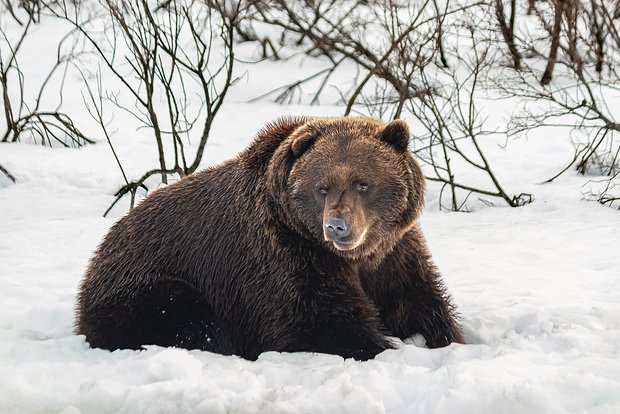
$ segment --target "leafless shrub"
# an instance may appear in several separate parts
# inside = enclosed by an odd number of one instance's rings
[[[420,90],[415,80],[420,68],[426,65],[436,56],[427,55],[426,49],[435,48],[437,15],[430,11],[430,0],[426,0],[419,5],[406,8],[393,1],[388,1],[370,5],[365,1],[346,2],[346,7],[334,7],[335,0],[322,2],[306,1],[293,3],[282,0],[273,2],[273,7],[259,10],[261,21],[283,28],[288,35],[295,35],[299,37],[298,43],[305,48],[305,53],[326,56],[332,64],[331,68],[321,72],[323,77],[321,85],[325,84],[338,66],[346,59],[359,65],[364,74],[357,82],[356,86],[342,95],[347,101],[345,115],[350,114],[363,89],[371,80],[378,79],[385,81],[391,86],[396,98],[393,117],[399,117],[406,100],[428,93],[428,91]],[[377,39],[383,42],[370,44],[370,39]],[[303,80],[290,87],[300,86],[305,80]],[[322,89],[320,87],[315,96],[316,100]],[[394,63],[400,61],[405,64],[399,66]],[[399,17],[404,12],[408,16],[404,18]]]
[[[504,0],[494,0],[495,14],[500,31],[512,58],[513,67],[518,71],[521,67],[521,63],[522,57],[520,52],[515,43],[515,22],[517,14],[517,4],[516,0],[511,0],[508,2],[510,6],[510,14],[506,15],[506,8],[504,4]]]
[[[213,1],[208,4],[192,0],[171,2],[158,6],[147,1],[101,0],[99,4],[106,14],[90,16],[78,7],[68,6],[55,14],[71,23],[80,37],[84,39],[101,62],[105,71],[112,74],[131,98],[102,90],[99,85],[89,88],[89,96],[86,100],[95,119],[103,126],[104,122],[101,113],[102,104],[92,92],[103,93],[107,101],[132,115],[142,126],[151,129],[156,145],[159,165],[135,180],[129,181],[116,193],[116,199],[110,208],[126,194],[130,194],[132,207],[137,188],[146,188],[145,180],[157,174],[161,183],[167,183],[170,175],[181,177],[195,172],[201,161],[213,122],[222,105],[227,92],[233,82],[234,46],[233,35],[242,7],[241,2]],[[219,40],[224,44],[222,56],[212,53],[213,44]],[[187,144],[191,138],[197,136],[196,149],[188,148]],[[199,103],[194,102],[189,90],[198,93]],[[165,103],[161,106],[160,99],[163,95]],[[104,128],[109,143],[109,137]]]
[[[77,146],[93,143],[74,123],[71,117],[59,110],[62,102],[53,109],[43,109],[42,97],[48,85],[53,78],[56,82],[55,74],[65,70],[74,57],[75,50],[71,49],[67,52],[62,52],[67,37],[61,40],[58,47],[57,60],[40,86],[39,91],[33,103],[29,104],[24,92],[25,84],[32,81],[26,78],[20,67],[18,56],[26,40],[35,21],[35,17],[30,12],[26,21],[22,26],[20,35],[15,39],[11,39],[4,28],[0,27],[1,44],[0,51],[0,86],[2,90],[2,110],[6,124],[6,129],[0,136],[0,142],[16,142],[27,136],[36,143],[49,146],[58,145],[66,147]],[[59,89],[63,90],[64,76],[62,76]]]
[[[585,199],[599,202],[603,205],[616,208],[620,211],[620,171],[614,174],[611,178],[602,180],[591,180],[586,183],[587,189],[583,192]]]
[[[619,112],[607,103],[609,97],[618,95],[620,91],[620,79],[617,69],[620,62],[620,37],[618,33],[619,22],[614,19],[614,1],[592,0],[588,2],[576,0],[555,0],[547,4],[538,3],[535,8],[540,32],[525,33],[519,40],[519,47],[531,56],[525,63],[521,71],[506,71],[496,78],[496,88],[510,97],[518,97],[529,103],[526,109],[514,115],[509,127],[511,134],[525,133],[540,127],[569,128],[578,133],[574,135],[575,155],[563,169],[546,181],[550,182],[573,167],[582,174],[607,176],[608,184],[600,197],[589,197],[606,201],[605,192],[614,187],[620,167]],[[541,61],[545,63],[541,74]]]
[[[485,127],[484,118],[477,108],[478,95],[481,91],[481,80],[492,60],[488,57],[489,49],[475,44],[474,34],[472,30],[472,55],[468,59],[463,57],[454,68],[444,68],[432,78],[422,70],[420,81],[427,89],[435,92],[416,100],[409,100],[410,112],[425,132],[415,138],[421,143],[415,153],[431,168],[432,174],[427,172],[426,179],[441,183],[440,206],[445,198],[450,203],[447,207],[453,211],[461,211],[471,195],[476,194],[480,197],[493,197],[502,198],[510,207],[518,207],[533,201],[533,195],[523,193],[517,196],[510,196],[502,186],[479,142],[498,133]],[[458,180],[455,173],[461,164],[482,174],[488,181],[488,187],[473,186]],[[443,196],[447,189],[449,197]]]
[[[2,0],[0,3],[0,13],[5,11],[21,26],[25,25],[24,20],[27,21],[31,20],[36,23],[36,22],[40,21],[41,11],[43,0]],[[19,17],[20,11],[21,9],[27,13],[28,17],[24,19]]]

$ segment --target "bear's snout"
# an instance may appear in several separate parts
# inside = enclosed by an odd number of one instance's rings
[[[360,223],[360,219],[353,216],[349,217],[340,215],[330,215],[325,217],[323,225],[323,233],[325,241],[331,243],[336,250],[343,251],[353,250],[362,244],[366,236],[367,228]]]
[[[327,240],[332,241],[338,241],[343,239],[347,237],[351,232],[351,227],[344,219],[336,217],[329,217],[325,224],[325,236]]]

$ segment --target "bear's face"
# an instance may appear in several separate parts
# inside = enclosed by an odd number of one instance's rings
[[[291,149],[296,159],[291,169],[287,185],[289,213],[317,242],[325,244],[336,253],[347,258],[360,258],[374,253],[380,246],[393,243],[411,226],[417,215],[423,190],[423,181],[418,167],[407,150],[409,135],[407,126],[401,121],[395,121],[387,126],[376,121],[347,118],[312,122],[295,131],[291,140]]]

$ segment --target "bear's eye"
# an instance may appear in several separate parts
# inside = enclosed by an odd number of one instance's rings
[[[356,190],[360,192],[364,192],[367,191],[368,187],[368,183],[364,182],[357,182],[356,185]]]
[[[328,193],[328,189],[325,187],[319,187],[319,192],[321,195],[326,196]]]

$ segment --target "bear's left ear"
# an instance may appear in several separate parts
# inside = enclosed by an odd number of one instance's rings
[[[298,158],[305,152],[310,148],[316,139],[315,135],[307,130],[302,131],[298,131],[300,132],[293,140],[291,147],[294,157]]]
[[[381,140],[393,146],[399,151],[403,152],[407,150],[409,142],[410,135],[409,128],[405,121],[397,119],[388,124],[381,133]]]

